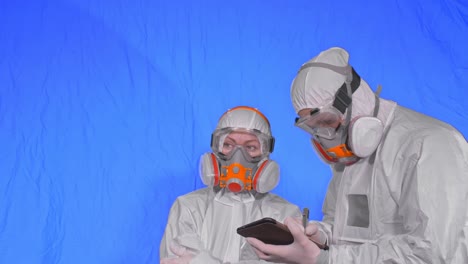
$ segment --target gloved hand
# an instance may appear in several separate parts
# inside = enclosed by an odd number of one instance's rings
[[[294,238],[294,243],[287,245],[276,245],[266,244],[259,240],[252,237],[246,238],[246,241],[252,246],[259,258],[267,261],[284,263],[307,264],[316,264],[317,257],[320,253],[320,250],[316,244],[309,240],[309,239],[304,233],[304,228],[301,223],[290,217],[287,217],[285,222]],[[312,235],[313,235],[319,232],[312,227],[310,231]]]
[[[310,222],[309,222],[305,229],[305,232],[309,239],[318,243],[325,245],[327,240],[325,234],[319,231],[318,225],[316,223]],[[291,218],[298,224],[302,225],[302,218]]]
[[[172,257],[166,258],[160,260],[160,264],[189,264],[190,262],[194,257],[194,253],[188,250],[184,247],[173,243],[170,246],[171,251],[176,255],[176,257]]]
[[[305,232],[309,239],[313,241],[317,244],[317,243],[320,244],[319,248],[322,249],[328,250],[327,239],[325,233],[321,232],[320,231],[317,224],[312,222],[306,226]]]

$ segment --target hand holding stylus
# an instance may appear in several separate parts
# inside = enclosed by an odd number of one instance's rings
[[[316,244],[319,248],[324,250],[328,250],[328,246],[324,243],[320,243],[320,234],[317,225],[313,224],[310,225],[308,224],[309,220],[309,211],[308,207],[303,209],[302,218],[302,222],[304,229],[304,233],[308,238],[308,239]]]

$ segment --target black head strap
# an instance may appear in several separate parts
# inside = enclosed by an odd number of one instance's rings
[[[335,99],[332,105],[337,108],[341,113],[344,113],[351,102],[351,98],[348,94],[346,83],[347,81],[351,81],[350,85],[351,87],[351,93],[354,93],[360,85],[361,79],[360,77],[350,65],[344,66],[337,66],[326,63],[318,62],[310,62],[305,64],[299,69],[298,73],[307,68],[312,67],[320,67],[329,69],[343,75],[347,76],[347,80],[343,84],[338,90],[335,95]],[[350,75],[349,70],[352,70]]]
[[[346,82],[338,89],[338,90],[335,95],[335,99],[332,105],[342,113],[344,113],[351,102],[352,101],[350,96],[349,96],[347,91]],[[352,80],[350,85],[351,87],[351,92],[354,93],[360,85],[361,79],[359,75],[355,72],[354,68],[352,68]]]

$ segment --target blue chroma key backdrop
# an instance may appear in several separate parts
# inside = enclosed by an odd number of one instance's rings
[[[309,0],[281,1],[242,0],[238,1],[124,0],[109,1],[53,0],[20,1],[2,0],[0,8],[0,263],[16,264],[49,263],[110,263],[158,263],[160,243],[170,206],[176,197],[203,187],[198,174],[198,157],[209,150],[210,137],[220,115],[229,108],[239,105],[252,105],[269,117],[276,140],[275,152],[270,156],[281,165],[281,180],[274,192],[302,207],[310,207],[310,219],[322,219],[321,207],[330,177],[330,169],[316,156],[306,133],[293,126],[295,115],[289,96],[290,85],[301,64],[331,46],[343,47],[350,52],[350,61],[357,71],[374,89],[380,84],[384,87],[380,96],[450,123],[468,137],[468,2],[459,0],[369,1],[361,0],[313,1]]]

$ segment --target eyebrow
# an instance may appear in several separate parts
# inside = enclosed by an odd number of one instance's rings
[[[259,144],[261,143],[257,140],[255,139],[251,139],[246,141],[245,140],[244,144],[250,143],[254,142],[255,143],[259,143]],[[237,144],[237,141],[229,136],[227,136],[225,142],[229,140],[230,141],[231,141],[235,144]]]
[[[234,142],[235,143],[236,143],[235,139],[234,139],[229,136],[227,136],[225,140],[225,141],[229,140]]]
[[[248,140],[244,143],[250,143],[254,142],[255,143],[259,143],[259,141],[257,140],[251,139],[253,140]]]

